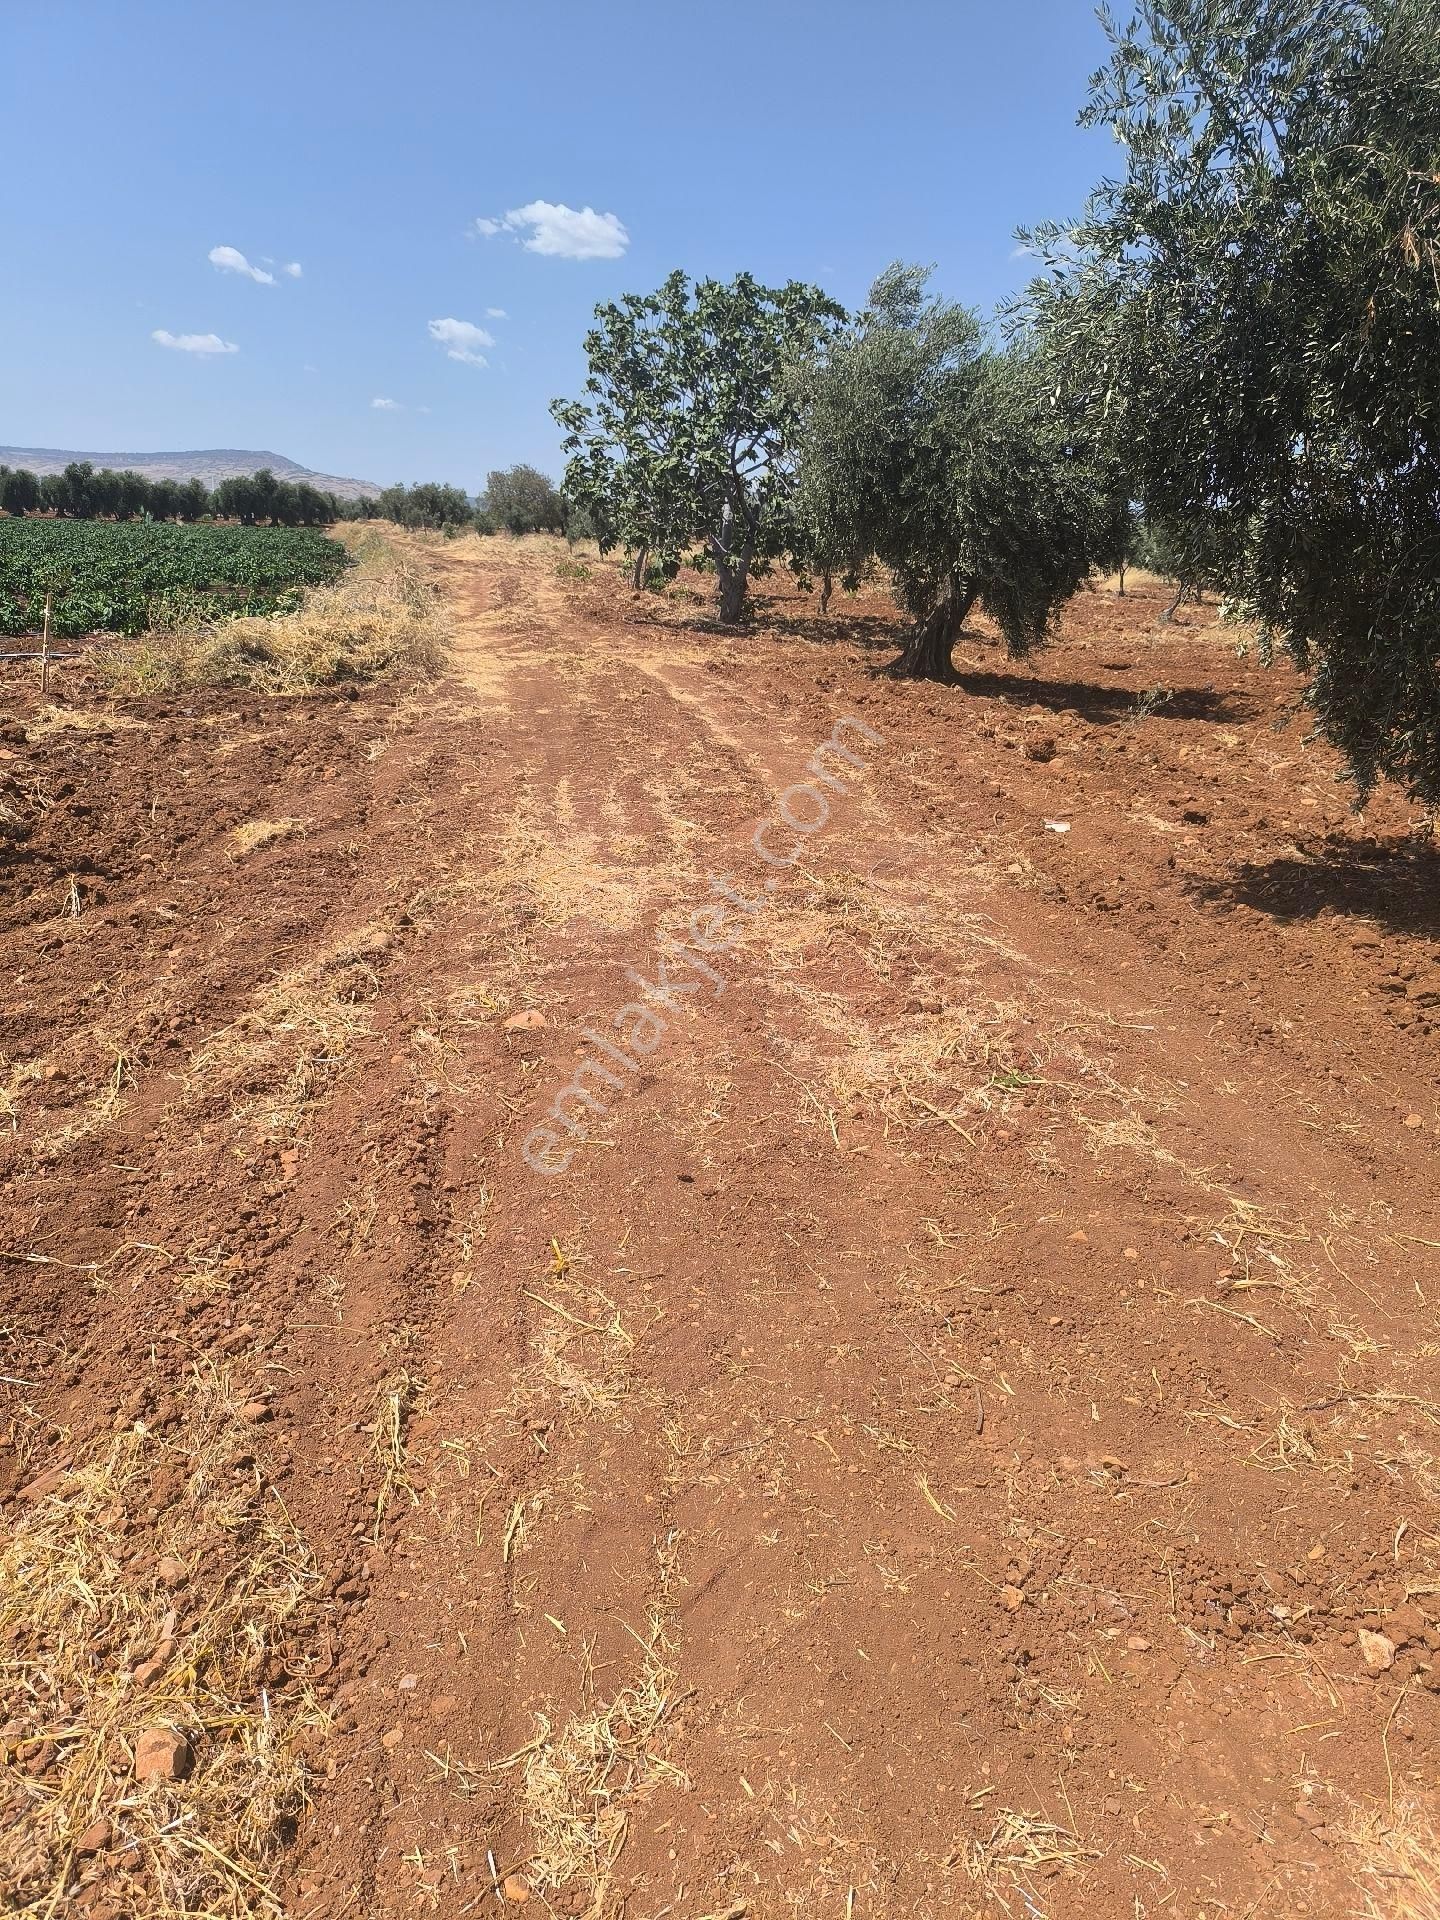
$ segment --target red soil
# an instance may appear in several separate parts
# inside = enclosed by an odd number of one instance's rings
[[[117,1425],[168,1420],[195,1364],[224,1360],[258,1424],[237,1470],[280,1495],[318,1569],[274,1691],[309,1683],[334,1709],[296,1835],[267,1870],[295,1916],[487,1911],[493,1871],[535,1912],[684,1916],[1418,1914],[1440,1747],[1437,1322],[1440,862],[1393,793],[1353,817],[1329,752],[1304,742],[1293,675],[1240,658],[1209,610],[1162,629],[1157,593],[1082,595],[1046,656],[1015,667],[977,629],[949,689],[876,677],[894,636],[884,600],[813,604],[776,589],[742,638],[706,632],[698,604],[630,594],[605,565],[561,566],[558,542],[427,544],[458,621],[454,675],[438,688],[280,701],[217,694],[109,705],[72,670],[56,721],[12,678],[0,793],[14,818],[3,907],[12,1120],[4,1139],[5,1490],[90,1458]],[[840,737],[865,771],[830,760],[823,826],[766,840],[796,863],[767,868],[751,840],[823,741]],[[656,985],[657,946],[722,897],[730,914],[653,1029],[620,1011]],[[608,1064],[586,1145],[545,1116],[586,1058]],[[92,1912],[155,1912],[103,1851],[86,1871]],[[535,1173],[521,1150],[546,1125],[564,1173]]]

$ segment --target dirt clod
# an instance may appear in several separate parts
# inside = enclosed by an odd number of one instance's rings
[[[173,1729],[165,1727],[153,1727],[140,1734],[136,1744],[134,1770],[136,1779],[141,1782],[159,1781],[178,1782],[188,1777],[193,1761],[193,1752],[187,1737]]]
[[[1360,1628],[1357,1637],[1365,1665],[1373,1671],[1386,1671],[1394,1665],[1397,1651],[1396,1644],[1386,1634]]]

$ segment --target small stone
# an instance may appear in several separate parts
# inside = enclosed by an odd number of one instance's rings
[[[1403,1125],[1409,1130],[1418,1130],[1424,1125],[1422,1115],[1415,1113],[1411,1113],[1405,1117]]]
[[[28,1502],[37,1502],[57,1490],[63,1481],[67,1470],[63,1466],[57,1465],[42,1473],[20,1490],[19,1499]]]
[[[1126,1247],[1123,1251],[1123,1257],[1126,1261],[1133,1262],[1138,1261],[1139,1257],[1138,1250],[1133,1247]]]
[[[443,1694],[434,1698],[430,1705],[429,1711],[434,1718],[442,1718],[453,1710],[456,1704],[455,1697],[447,1694]]]
[[[382,1735],[381,1744],[386,1749],[392,1751],[399,1747],[404,1738],[403,1729],[397,1726],[390,1729]]]
[[[504,1023],[505,1029],[511,1031],[533,1030],[545,1027],[547,1023],[542,1013],[532,1008],[518,1012],[507,1017]]]
[[[1011,1584],[1007,1584],[1001,1587],[1001,1601],[1008,1612],[1015,1612],[1024,1604],[1024,1594],[1020,1588]]]
[[[1143,1636],[1134,1634],[1127,1637],[1126,1645],[1128,1650],[1134,1652],[1142,1652],[1150,1650],[1151,1642]]]
[[[143,1732],[137,1742],[134,1769],[136,1779],[142,1782],[154,1780],[177,1781],[187,1778],[194,1760],[188,1740],[172,1728],[154,1727]]]
[[[101,1852],[110,1846],[112,1838],[112,1827],[108,1819],[102,1819],[95,1822],[82,1833],[75,1843],[75,1850],[78,1855],[87,1856]]]
[[[184,1585],[187,1577],[185,1565],[181,1561],[173,1556],[164,1556],[157,1564],[156,1575],[160,1584],[170,1590],[176,1590]]]
[[[241,1417],[247,1422],[257,1424],[272,1419],[273,1411],[269,1403],[263,1400],[255,1400],[247,1403],[241,1408]]]
[[[502,1888],[504,1898],[510,1903],[519,1905],[527,1903],[531,1896],[531,1891],[528,1883],[521,1875],[513,1874],[505,1876]]]
[[[397,1684],[399,1690],[403,1692],[413,1691],[418,1687],[419,1681],[418,1675],[414,1673],[408,1673],[401,1676]]]
[[[1393,1666],[1397,1650],[1394,1642],[1388,1636],[1360,1627],[1357,1637],[1366,1666],[1373,1671],[1384,1671]]]
[[[1078,1229],[1069,1235],[1069,1241],[1074,1244],[1080,1245],[1084,1245],[1088,1244],[1088,1236],[1083,1229]]]

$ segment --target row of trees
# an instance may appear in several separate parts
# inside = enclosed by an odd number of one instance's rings
[[[543,532],[578,534],[588,530],[581,515],[565,501],[552,481],[533,466],[523,464],[489,473],[485,490],[475,502],[460,488],[440,483],[390,486],[377,497],[344,503],[345,517],[388,520],[405,527],[454,532],[470,526],[483,533],[506,532],[516,535]]]
[[[68,518],[130,520],[145,518],[193,522],[212,517],[291,526],[322,525],[338,518],[342,507],[333,495],[310,486],[279,480],[269,469],[223,481],[212,493],[200,480],[149,479],[131,470],[95,469],[92,462],[70,462],[61,473],[39,476],[28,470],[0,466],[0,510],[12,515],[47,513]]]
[[[716,573],[719,619],[740,619],[749,578],[782,557],[828,584],[883,564],[913,625],[896,672],[945,677],[955,635],[973,606],[988,610],[1016,655],[1043,643],[1061,606],[1092,571],[1146,554],[1180,583],[1213,585],[1306,671],[1318,729],[1345,752],[1361,794],[1388,775],[1432,806],[1440,801],[1440,53],[1433,0],[1142,0],[1095,80],[1083,123],[1113,129],[1124,163],[1075,221],[1021,236],[1041,268],[1025,295],[992,323],[930,293],[925,271],[898,263],[879,278],[863,311],[849,317],[815,286],[686,280],[597,308],[583,397],[553,404],[568,456],[564,495],[588,515],[601,544],[633,555],[636,584],[693,556]]]
[[[1012,651],[1023,654],[1043,640],[1058,608],[1099,564],[1117,562],[1129,532],[1131,511],[1122,470],[1075,407],[1058,400],[1045,358],[1024,344],[998,345],[970,310],[930,295],[925,270],[897,263],[875,283],[865,310],[850,317],[818,289],[794,282],[773,290],[742,274],[729,285],[672,275],[657,293],[602,306],[586,343],[590,372],[584,399],[554,405],[568,454],[565,493],[589,511],[603,546],[620,545],[634,553],[637,584],[651,568],[671,574],[691,548],[716,572],[720,621],[740,619],[750,578],[782,557],[805,573],[855,582],[873,564],[885,566],[914,627],[896,671],[935,678],[950,673],[954,638],[976,604],[996,618]]]
[[[404,526],[440,530],[474,526],[482,532],[582,532],[589,529],[574,509],[568,509],[553,481],[530,465],[489,473],[486,490],[476,503],[460,488],[440,483],[391,486],[375,498],[342,499],[307,484],[279,480],[269,468],[224,480],[212,492],[200,481],[151,480],[131,470],[96,469],[91,462],[70,462],[60,474],[41,475],[0,465],[0,510],[13,515],[45,513],[68,518],[128,520],[146,518],[193,522],[208,518],[236,520],[245,525],[315,526],[343,519],[387,519]]]

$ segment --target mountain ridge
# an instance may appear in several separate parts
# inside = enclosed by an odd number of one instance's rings
[[[135,471],[148,479],[199,480],[212,489],[225,479],[252,474],[268,467],[279,479],[309,485],[346,499],[377,498],[382,488],[366,480],[321,473],[277,453],[232,448],[148,452],[98,452],[0,446],[0,465],[30,470],[38,475],[60,473],[69,463],[87,461],[97,468]]]

